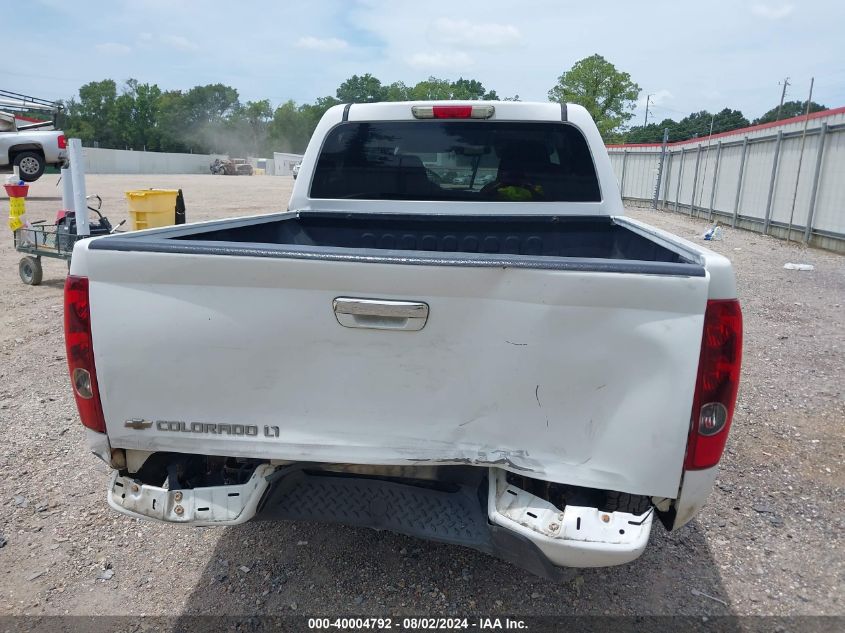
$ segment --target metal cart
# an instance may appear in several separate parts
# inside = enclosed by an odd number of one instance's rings
[[[46,224],[44,220],[32,222],[28,227],[23,227],[14,231],[14,248],[25,255],[19,262],[19,274],[23,283],[30,285],[40,285],[43,274],[41,263],[41,257],[67,260],[69,270],[74,244],[81,239],[114,233],[125,221],[113,227],[105,216],[100,213],[102,202],[100,196],[89,196],[88,199],[97,199],[97,207],[90,206],[87,208],[98,216],[98,221],[90,224],[90,236],[80,236],[76,234],[76,227],[73,214],[69,214],[54,224]]]

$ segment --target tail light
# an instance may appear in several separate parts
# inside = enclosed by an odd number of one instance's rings
[[[415,118],[420,119],[487,119],[493,116],[495,109],[493,105],[435,105],[433,106],[412,106],[412,113]]]
[[[700,356],[685,463],[685,470],[707,469],[718,464],[726,443],[734,411],[739,381],[742,349],[742,317],[739,302],[735,300],[710,300],[706,306]]]
[[[65,135],[59,135],[57,139],[58,147],[60,149],[66,149],[67,147],[67,140]]]
[[[83,425],[92,430],[102,433],[106,432],[105,422],[99,394],[92,343],[89,295],[89,283],[87,277],[67,276],[65,287],[64,326],[67,357],[69,370],[76,403]]]

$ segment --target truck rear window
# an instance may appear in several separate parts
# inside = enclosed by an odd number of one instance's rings
[[[346,122],[332,129],[325,140],[311,184],[310,197],[320,199],[424,200],[506,202],[599,202],[600,193],[594,165],[586,140],[578,129],[566,123],[471,121],[389,121],[385,122]]]

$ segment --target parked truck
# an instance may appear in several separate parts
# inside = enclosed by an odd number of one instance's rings
[[[47,166],[63,167],[67,159],[67,142],[63,132],[55,129],[44,129],[56,127],[56,116],[61,110],[61,104],[0,89],[0,170],[10,170],[16,167],[21,179],[30,183],[41,177]],[[20,119],[20,111],[49,112],[52,116],[51,120]]]
[[[550,577],[561,567],[604,566],[632,562],[647,545],[654,518],[675,530],[696,515],[710,492],[730,428],[739,379],[743,327],[730,261],[689,241],[625,217],[617,183],[597,128],[583,107],[545,103],[414,102],[341,105],[326,111],[309,144],[286,212],[96,238],[77,243],[65,291],[67,353],[74,393],[91,450],[115,470],[107,487],[108,504],[126,515],[178,524],[231,525],[254,519],[313,520],[368,527],[475,548]],[[450,170],[467,175],[460,181],[435,177]]]

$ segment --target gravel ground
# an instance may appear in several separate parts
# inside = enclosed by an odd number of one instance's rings
[[[689,526],[670,534],[656,524],[646,553],[630,566],[578,572],[573,579],[555,585],[471,550],[419,541],[394,534],[322,524],[255,523],[226,529],[178,528],[133,520],[110,511],[105,502],[108,468],[87,452],[68,383],[61,326],[64,264],[47,260],[43,286],[25,287],[17,277],[17,257],[7,233],[0,245],[0,550],[0,614],[410,614],[546,614],[843,615],[843,501],[845,301],[845,257],[803,248],[748,232],[726,229],[724,240],[710,246],[734,260],[745,319],[746,341],[742,384],[734,427],[717,485],[707,507]],[[89,192],[103,195],[105,211],[113,222],[126,217],[125,188],[183,187],[190,221],[276,211],[285,207],[293,181],[270,177],[236,178],[201,176],[89,176]],[[698,242],[705,223],[678,215],[631,208],[632,216]],[[32,187],[28,218],[51,218],[60,202],[56,176],[45,176]],[[814,264],[812,273],[783,270],[786,261]]]

